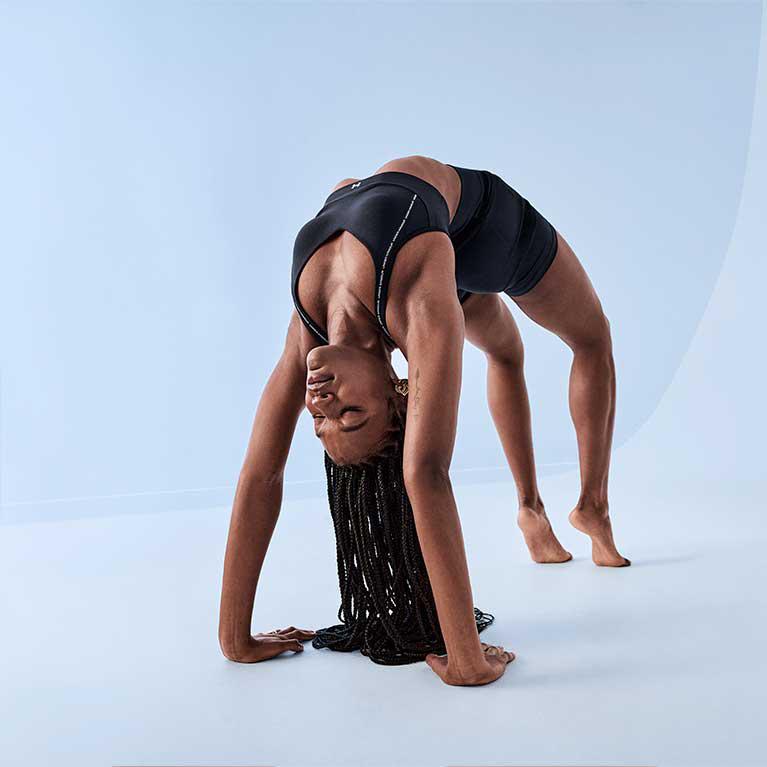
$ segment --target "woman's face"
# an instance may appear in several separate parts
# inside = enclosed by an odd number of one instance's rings
[[[327,345],[313,348],[307,356],[306,406],[314,419],[314,430],[332,460],[338,464],[355,464],[371,455],[380,443],[391,423],[389,400],[394,393],[392,369],[388,361],[379,354],[347,346]]]

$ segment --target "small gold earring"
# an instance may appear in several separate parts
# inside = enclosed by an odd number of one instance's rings
[[[394,386],[395,391],[402,396],[407,396],[409,392],[408,383],[408,379],[398,379],[397,383]]]

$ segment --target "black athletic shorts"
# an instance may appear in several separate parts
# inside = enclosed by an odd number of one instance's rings
[[[462,186],[461,200],[450,226],[450,234],[456,254],[456,280],[462,302],[472,293],[506,293],[512,297],[528,293],[541,279],[555,258],[557,249],[556,230],[531,204],[494,172],[453,167],[460,174]]]

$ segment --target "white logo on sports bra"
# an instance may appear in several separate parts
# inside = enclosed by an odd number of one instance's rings
[[[360,186],[361,182],[359,181],[357,182],[352,184],[351,188],[354,189]]]

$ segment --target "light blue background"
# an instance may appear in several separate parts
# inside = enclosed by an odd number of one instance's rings
[[[7,5],[0,10],[0,192],[2,199],[0,302],[3,513],[9,524],[0,533],[0,607],[7,629],[0,634],[0,752],[9,764],[100,767],[105,764],[278,764],[284,767],[443,767],[449,764],[653,764],[668,767],[761,767],[764,762],[765,491],[764,226],[767,194],[767,21],[756,4],[288,5],[71,6],[67,12]],[[217,609],[231,493],[253,411],[290,310],[286,271],[293,231],[338,177],[366,173],[391,156],[415,151],[498,170],[534,200],[571,240],[597,283],[615,331],[620,380],[619,439],[611,477],[611,511],[621,548],[634,562],[629,569],[593,568],[586,540],[564,521],[579,491],[564,398],[567,353],[555,339],[523,322],[540,460],[548,464],[542,487],[552,524],[575,560],[561,567],[532,564],[514,522],[513,491],[484,408],[481,360],[469,349],[455,485],[477,604],[497,615],[484,638],[513,648],[518,657],[500,682],[480,689],[445,688],[424,664],[393,668],[311,647],[301,656],[251,665],[227,663],[216,644]],[[287,499],[259,583],[253,629],[328,625],[338,605],[333,534],[318,476],[316,447],[303,429],[291,460],[289,493],[316,496]],[[310,25],[332,37],[338,52],[331,57],[311,34]],[[375,60],[375,45],[401,51],[394,62]],[[251,286],[263,277],[271,287],[257,296]]]
[[[529,198],[568,238],[590,273],[612,322],[620,383],[616,446],[625,442],[652,413],[679,364],[708,300],[728,245],[741,192],[754,92],[760,12],[759,4],[73,4],[3,5],[0,26],[0,207],[1,470],[0,498],[7,520],[54,519],[71,515],[228,502],[262,386],[278,356],[290,312],[289,275],[293,237],[339,178],[368,175],[390,158],[420,152],[455,164],[493,169]],[[572,466],[576,448],[565,401],[569,353],[559,341],[522,318],[538,460],[544,473]],[[459,435],[453,465],[456,479],[509,477],[486,406],[483,358],[467,346]],[[321,454],[303,417],[286,472],[289,492],[322,478]]]

